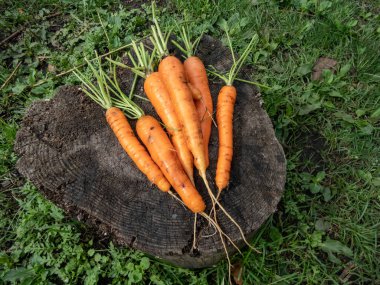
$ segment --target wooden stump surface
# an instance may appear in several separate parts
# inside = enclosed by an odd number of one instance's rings
[[[193,235],[193,223],[194,215],[167,194],[159,192],[135,166],[119,144],[105,120],[105,111],[87,98],[76,86],[65,86],[60,88],[54,98],[48,101],[38,101],[32,104],[26,114],[16,138],[15,151],[20,157],[17,163],[17,169],[37,186],[46,197],[64,209],[70,216],[77,217],[85,215],[85,221],[102,229],[106,234],[110,234],[121,244],[129,246],[179,266],[191,268],[199,268],[213,265],[225,256],[221,242],[219,237],[203,218],[198,218],[197,229],[198,251],[190,252]],[[270,119],[260,104],[260,98],[253,86],[236,82],[238,93],[235,109],[234,126],[234,153],[230,186],[222,192],[221,201],[225,208],[238,222],[249,239],[255,232],[276,209],[284,188],[286,168],[286,161],[282,148],[276,138]],[[218,40],[205,36],[198,49],[198,54],[207,65],[212,65],[219,70],[227,70],[231,64],[229,52]],[[210,145],[210,164],[208,176],[215,190],[214,183],[218,143],[216,126],[213,127]],[[242,239],[236,227],[218,210],[218,220],[222,228],[239,246],[243,246]],[[123,88],[127,91],[133,76],[128,71],[122,70],[119,74]],[[205,199],[209,208],[211,204],[200,178],[196,175],[196,187]],[[156,115],[149,102],[136,100],[148,114]],[[210,83],[215,105],[218,92],[223,83]],[[140,81],[135,92],[144,97]],[[229,245],[230,252],[235,252],[233,247]],[[242,74],[253,72],[246,69]]]

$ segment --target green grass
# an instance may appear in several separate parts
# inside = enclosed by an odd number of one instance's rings
[[[336,284],[350,282],[357,284],[374,284],[380,282],[379,270],[380,250],[378,241],[380,205],[380,140],[379,131],[380,109],[380,32],[379,1],[315,1],[311,0],[255,1],[195,1],[173,0],[159,10],[163,25],[172,26],[183,17],[194,26],[195,34],[203,30],[212,35],[225,38],[219,26],[227,22],[237,51],[242,50],[254,32],[260,35],[259,44],[248,61],[255,69],[251,79],[273,87],[269,90],[261,90],[265,108],[272,120],[278,137],[284,148],[288,160],[286,190],[278,210],[257,233],[252,242],[263,254],[245,251],[243,256],[235,255],[233,261],[242,261],[244,284]],[[78,83],[72,74],[56,77],[54,76],[82,63],[84,55],[91,58],[94,48],[101,54],[119,47],[148,33],[150,10],[148,5],[138,9],[130,9],[117,2],[111,4],[107,1],[47,1],[18,1],[12,4],[0,5],[0,36],[4,38],[20,28],[23,32],[0,50],[0,86],[4,83],[15,68],[21,63],[1,92],[0,177],[1,181],[0,208],[0,284],[17,283],[23,284],[68,283],[124,283],[179,284],[212,284],[226,282],[226,262],[221,262],[214,268],[194,271],[176,268],[153,260],[136,251],[118,248],[109,242],[96,240],[85,225],[65,218],[62,211],[43,198],[32,185],[20,179],[14,169],[17,158],[13,152],[13,144],[18,127],[27,106],[35,99],[52,97],[57,86]],[[310,80],[312,64],[322,55],[338,61],[337,73],[325,71],[321,83]],[[108,39],[104,36],[104,29],[108,31]],[[50,19],[52,13],[61,13]]]

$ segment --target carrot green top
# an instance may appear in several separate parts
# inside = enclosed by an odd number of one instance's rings
[[[151,25],[152,32],[152,36],[150,38],[151,41],[157,50],[157,54],[159,58],[169,55],[169,52],[167,48],[167,44],[170,36],[170,31],[165,33],[162,32],[157,20],[155,12],[155,2],[152,2],[152,7],[153,21],[154,25]]]
[[[232,43],[228,33],[226,29],[226,31],[227,39],[229,47],[231,51],[233,62],[231,68],[225,75],[221,75],[215,72],[209,71],[213,74],[225,81],[226,85],[231,86],[233,83],[237,75],[242,67],[253,47],[254,47],[258,40],[258,36],[259,35],[255,34],[254,35],[249,43],[238,60],[236,60],[234,52],[232,47]]]
[[[92,72],[92,75],[96,78],[96,83],[92,83],[92,80],[77,69],[73,72],[79,79],[86,88],[82,88],[82,91],[103,108],[108,109],[114,106],[123,110],[128,118],[133,119],[137,119],[144,115],[144,111],[132,100],[132,96],[136,82],[137,76],[135,78],[131,88],[130,95],[128,96],[122,91],[118,83],[116,72],[116,64],[109,65],[112,72],[112,78],[103,70],[101,59],[96,52],[96,65],[93,65],[89,60],[85,59]],[[110,97],[112,93],[115,97]]]
[[[173,40],[172,41],[173,44],[180,50],[185,54],[186,58],[188,58],[194,55],[197,47],[203,35],[203,33],[192,42],[191,43],[191,38],[188,27],[187,28],[183,27],[182,28],[179,33],[180,34],[178,38],[183,42],[183,45],[180,45],[177,41]]]

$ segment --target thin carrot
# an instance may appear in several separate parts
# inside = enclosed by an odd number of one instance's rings
[[[203,137],[205,154],[207,168],[209,164],[209,154],[208,147],[211,134],[212,124],[213,104],[207,76],[205,67],[202,61],[197,56],[192,56],[185,60],[184,65],[186,74],[188,79],[191,83],[194,86],[200,91],[201,95],[201,99],[195,101],[195,105],[198,112],[198,116],[201,122],[202,133]]]
[[[240,58],[236,61],[229,36],[227,30],[226,31],[227,37],[234,62],[227,76],[217,75],[225,81],[226,85],[222,87],[218,96],[216,117],[219,137],[219,143],[217,167],[215,180],[219,191],[219,193],[228,185],[230,178],[231,165],[233,153],[233,118],[234,106],[237,94],[236,89],[233,85],[234,80],[258,38],[256,34],[253,37],[243,52]]]
[[[223,86],[219,93],[218,98],[217,104],[216,119],[218,128],[219,140],[217,167],[215,181],[218,188],[219,192],[223,190],[228,184],[230,179],[230,175],[231,165],[233,153],[233,121],[234,105],[236,101],[236,87],[229,85],[225,85],[227,86]]]
[[[110,95],[110,87],[106,86],[106,80],[105,75],[101,67],[101,63],[98,56],[98,69],[97,71],[90,61],[86,60],[96,78],[98,86],[96,87],[91,81],[91,80],[78,70],[74,71],[74,73],[82,82],[85,87],[83,90],[90,98],[107,110],[106,113],[106,120],[113,131],[120,144],[134,162],[140,171],[144,173],[152,183],[156,184],[160,190],[167,193],[170,189],[170,185],[160,169],[154,162],[146,150],[135,136],[131,127],[123,112],[118,107],[113,107]]]
[[[199,91],[201,96],[198,100],[195,100],[195,104],[201,124],[205,153],[206,165],[209,166],[209,158],[208,147],[211,134],[213,107],[212,99],[206,69],[201,59],[195,55],[196,48],[202,36],[202,35],[192,42],[188,30],[182,27],[180,34],[180,38],[184,45],[184,47],[175,41],[171,41],[185,54],[186,58],[184,62],[184,67],[187,79],[188,80],[193,92]]]

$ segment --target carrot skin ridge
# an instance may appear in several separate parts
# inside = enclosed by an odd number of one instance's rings
[[[144,85],[144,90],[153,106],[166,127],[178,156],[179,159],[185,171],[193,183],[193,157],[188,147],[185,135],[181,124],[178,118],[169,94],[158,72],[153,72],[147,76]]]
[[[166,192],[170,191],[170,184],[162,172],[150,156],[147,151],[134,134],[132,129],[127,119],[124,114],[120,109],[115,107],[110,107],[106,112],[106,119],[109,125],[113,131],[120,144],[139,169],[141,171],[145,174],[152,183],[156,184],[161,191]]]
[[[201,59],[195,56],[191,56],[185,60],[184,65],[185,70],[187,78],[190,84],[200,92],[201,96],[200,100],[195,101],[195,105],[198,112],[198,116],[200,120],[204,144],[206,164],[207,168],[209,165],[209,156],[208,147],[211,134],[212,123],[213,105],[206,69]]]
[[[188,86],[184,67],[181,61],[177,58],[173,56],[168,56],[160,62],[158,69],[162,79],[169,92],[170,96],[175,108],[176,113],[182,124],[185,132],[189,148],[194,157],[194,164],[200,173],[205,173],[207,168],[205,159],[203,138],[201,126],[197,111],[193,99],[191,91]]]
[[[233,115],[237,92],[235,87],[231,86],[223,86],[219,93],[217,103],[216,121],[217,121],[219,141],[218,156],[217,164],[216,175],[215,181],[219,191],[223,190],[228,184],[230,179],[230,175],[231,165],[233,153]]]
[[[158,121],[149,115],[141,116],[137,123],[136,128],[138,135],[148,150],[152,158],[160,168],[167,179],[181,198],[184,203],[192,212],[197,213],[205,211],[206,206],[201,196],[192,183],[183,169],[176,153],[172,151],[173,147],[167,135]]]

